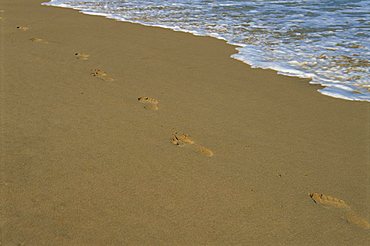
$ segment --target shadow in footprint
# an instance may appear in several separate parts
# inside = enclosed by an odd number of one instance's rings
[[[182,147],[187,146],[191,146],[192,150],[193,150],[196,152],[208,157],[212,157],[214,154],[212,150],[196,143],[195,142],[188,134],[180,134],[176,132],[172,134],[171,143],[177,146]]]
[[[105,81],[114,81],[114,79],[109,76],[106,72],[100,69],[94,69],[93,71],[92,69],[91,75]]]
[[[75,53],[75,55],[76,59],[81,60],[88,60],[88,59],[90,55],[83,53]]]
[[[144,104],[144,108],[149,110],[153,110],[155,111],[159,110],[159,100],[155,99],[156,98],[146,97],[139,97],[138,100],[139,102]]]
[[[16,28],[19,30],[24,31],[28,31],[29,29],[29,27],[23,26],[17,26]]]
[[[324,206],[338,208],[346,209],[350,209],[349,205],[346,204],[345,201],[342,200],[337,198],[320,193],[312,192],[314,193],[310,193],[309,195],[314,202],[318,204],[320,204]]]
[[[334,208],[343,213],[345,218],[347,222],[363,229],[370,229],[370,223],[356,213],[351,208],[345,201],[338,198],[327,195],[320,193],[312,192],[314,193],[309,193],[309,195],[313,201],[317,204],[319,204],[327,208]]]
[[[180,147],[182,147],[188,144],[194,144],[194,142],[190,137],[188,134],[178,134],[176,131],[171,138],[171,143]]]

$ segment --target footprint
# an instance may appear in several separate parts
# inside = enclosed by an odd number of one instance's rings
[[[88,60],[88,58],[90,55],[83,53],[75,53],[76,58],[80,60]]]
[[[190,137],[188,134],[178,134],[176,131],[171,138],[171,143],[180,147],[182,147],[186,145],[187,144],[194,144],[194,142]]]
[[[138,101],[144,104],[144,108],[146,109],[153,110],[155,111],[159,109],[159,100],[155,99],[156,98],[146,97],[140,97],[139,96]]]
[[[319,193],[313,192],[315,193],[309,193],[309,195],[313,201],[317,204],[320,204],[327,207],[337,208],[341,210],[338,211],[344,211],[344,215],[347,222],[356,226],[363,229],[370,229],[370,223],[366,220],[353,211],[348,204],[346,204],[343,200],[330,196]]]
[[[198,145],[197,148],[198,152],[208,157],[212,157],[214,155],[213,151],[203,146]]]
[[[345,217],[348,223],[355,225],[360,228],[365,229],[370,229],[370,223],[360,216],[351,210],[346,213]]]
[[[182,147],[186,146],[187,145],[191,145],[193,150],[196,152],[208,157],[212,157],[214,155],[213,151],[201,145],[195,143],[188,134],[178,134],[176,131],[171,138],[171,143],[177,146]]]
[[[350,208],[343,200],[330,196],[319,193],[313,192],[314,193],[310,193],[309,195],[314,202],[322,205],[337,208],[346,209],[350,209]]]
[[[34,37],[29,39],[31,40],[31,41],[35,43],[41,43],[48,44],[48,42],[40,38],[36,38]]]
[[[28,31],[29,29],[29,27],[23,26],[17,26],[16,28],[22,31]]]
[[[94,69],[93,71],[92,69],[91,75],[98,78],[103,80],[106,81],[114,81],[114,79],[109,76],[108,75],[107,73],[102,70],[98,69]]]

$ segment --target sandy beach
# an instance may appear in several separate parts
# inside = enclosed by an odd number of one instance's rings
[[[111,20],[102,17],[85,15],[69,9],[41,6],[41,0],[2,0],[0,4],[1,74],[0,90],[1,124],[1,245],[266,245],[370,245],[370,105],[365,102],[354,102],[323,96],[317,92],[318,86],[310,85],[307,79],[282,76],[271,70],[253,69],[241,62],[230,58],[236,48],[217,39]]]

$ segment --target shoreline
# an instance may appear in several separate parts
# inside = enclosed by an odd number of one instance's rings
[[[229,57],[235,52],[234,47],[221,40],[135,24],[82,14],[70,9],[41,6],[41,0],[5,0],[0,9],[4,10],[0,23],[2,27],[3,67],[1,101],[1,137],[3,172],[1,191],[3,195],[2,245],[48,245],[51,241],[55,245],[151,245],[155,244],[192,245],[214,244],[219,245],[340,245],[346,242],[352,245],[366,245],[370,238],[369,231],[347,218],[347,211],[329,204],[329,209],[312,199],[314,191],[341,199],[364,221],[369,221],[369,152],[370,140],[368,103],[346,101],[320,95],[305,79],[282,76],[271,70],[256,69]]]
[[[369,87],[350,84],[340,83],[331,79],[319,78],[320,76],[312,72],[306,71],[291,67],[287,64],[283,65],[278,63],[270,64],[266,63],[254,62],[242,55],[244,45],[240,43],[234,43],[218,34],[206,33],[201,33],[195,30],[187,30],[182,28],[169,26],[158,24],[148,24],[144,22],[131,20],[121,17],[117,15],[107,14],[100,12],[96,12],[85,10],[81,8],[74,7],[63,4],[64,5],[56,5],[50,2],[45,2],[41,5],[52,7],[67,8],[75,10],[83,14],[95,16],[100,16],[117,21],[120,21],[128,23],[139,24],[148,27],[157,27],[179,32],[189,33],[195,36],[206,37],[210,37],[224,41],[229,45],[235,47],[235,53],[231,54],[230,58],[235,59],[253,68],[268,70],[272,70],[280,75],[299,78],[308,79],[308,83],[312,85],[319,85],[320,89],[317,90],[320,94],[338,99],[351,101],[370,102],[368,88]]]

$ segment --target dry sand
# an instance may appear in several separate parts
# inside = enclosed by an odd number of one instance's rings
[[[230,58],[235,48],[219,40],[110,20],[100,17],[84,15],[72,10],[40,6],[41,0],[1,0],[1,98],[1,245],[290,245],[369,245],[370,233],[365,224],[370,220],[369,103],[345,101],[324,96],[316,92],[317,86],[309,85],[307,80],[276,75],[274,71],[255,69]]]

